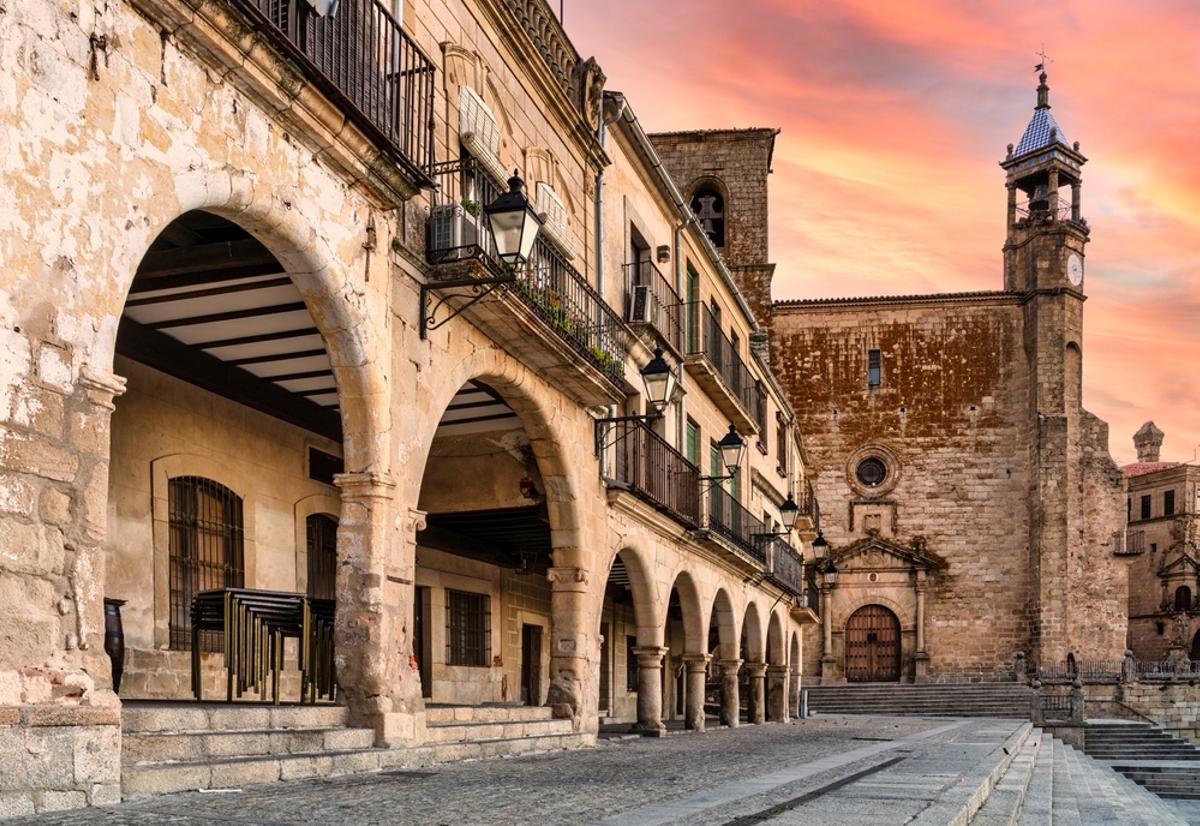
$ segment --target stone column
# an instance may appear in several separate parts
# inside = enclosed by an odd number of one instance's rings
[[[831,587],[822,583],[821,592],[822,649],[821,666],[821,684],[828,684],[833,682],[836,668],[836,662],[833,652],[833,631],[831,611],[832,599]]]
[[[1071,184],[1072,204],[1072,221],[1079,221],[1081,216],[1081,184],[1078,180]]]
[[[766,719],[765,684],[766,664],[759,662],[750,662],[745,664],[750,680],[750,697],[749,712],[750,722],[754,724],[764,724]]]
[[[556,718],[574,718],[578,723],[594,703],[594,699],[586,689],[585,681],[589,678],[594,661],[590,660],[589,653],[599,651],[594,642],[596,631],[594,618],[591,613],[588,595],[589,578],[585,569],[572,567],[554,567],[547,572],[551,583],[551,611],[552,617],[550,661],[550,682],[547,700]],[[639,698],[641,694],[642,683],[639,675]],[[661,688],[658,695],[661,716]]]
[[[1048,173],[1048,199],[1050,214],[1057,219],[1059,178],[1058,169],[1052,167]]]
[[[339,688],[357,724],[375,727],[377,745],[387,745],[415,739],[415,717],[422,709],[419,673],[413,658],[412,640],[408,638],[414,597],[415,533],[424,527],[424,514],[413,510],[404,520],[392,519],[395,484],[388,473],[354,472],[335,475],[334,482],[341,490],[342,506],[337,539],[337,610],[335,620],[335,657]]]
[[[800,713],[801,671],[801,666],[798,664],[793,664],[789,682],[789,716],[793,718],[799,718]]]
[[[1016,223],[1016,209],[1017,199],[1016,192],[1017,192],[1015,184],[1007,184],[1007,226],[1010,231]]]
[[[683,658],[686,670],[685,687],[686,700],[685,713],[685,725],[688,730],[705,731],[705,715],[704,706],[707,671],[710,655],[704,654],[684,654]]]
[[[637,710],[638,719],[633,730],[645,736],[663,736],[666,732],[666,727],[662,720],[662,673],[663,659],[669,649],[656,646],[639,646],[632,649],[638,660],[638,687]]]
[[[925,571],[916,571],[915,578],[916,615],[915,621],[916,643],[914,655],[914,664],[913,679],[915,683],[923,683],[927,676],[930,657],[926,650],[925,631],[925,607],[927,587],[927,575]]]
[[[719,665],[721,672],[721,723],[731,728],[736,727],[740,724],[740,704],[738,679],[739,671],[743,661],[739,659],[720,660]]]
[[[766,692],[767,697],[766,708],[766,717],[773,722],[782,722],[788,718],[788,686],[789,668],[785,665],[771,665],[767,667]]]

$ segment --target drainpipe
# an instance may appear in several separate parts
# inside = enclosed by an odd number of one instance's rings
[[[604,232],[603,209],[603,182],[605,169],[601,166],[596,173],[594,192],[594,228],[596,289],[603,298],[604,292]],[[617,121],[624,113],[626,104],[624,96],[618,93],[605,93],[597,132],[597,140],[602,149],[605,145],[607,126]]]

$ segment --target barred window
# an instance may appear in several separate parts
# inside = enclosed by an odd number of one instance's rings
[[[328,514],[313,514],[306,518],[307,552],[307,593],[312,599],[335,600],[336,568],[336,542],[337,520]]]
[[[490,617],[490,600],[487,595],[451,590],[447,590],[447,664],[454,666],[467,666],[486,667],[489,663]]]
[[[191,646],[191,602],[199,591],[244,586],[243,511],[241,498],[219,483],[202,477],[184,476],[170,479],[168,485],[169,543],[169,642],[171,649],[189,650]],[[223,635],[218,631],[206,631],[201,634],[201,650],[223,651]]]

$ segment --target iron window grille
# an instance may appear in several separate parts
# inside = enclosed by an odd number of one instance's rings
[[[336,542],[337,520],[326,514],[314,514],[307,517],[306,524],[307,546],[307,594],[314,599],[332,600],[336,599]]]
[[[243,502],[234,492],[213,480],[194,476],[170,478],[168,486],[169,538],[169,645],[171,649],[191,650],[191,603],[197,593],[207,590],[244,586]],[[218,631],[205,631],[200,634],[201,650],[217,652],[224,650],[223,634]]]
[[[452,590],[447,590],[447,664],[453,666],[487,667],[489,663],[490,617],[490,599],[488,595]]]

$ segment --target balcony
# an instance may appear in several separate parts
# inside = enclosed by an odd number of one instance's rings
[[[746,366],[740,355],[721,329],[720,320],[708,305],[701,302],[686,303],[687,325],[684,367],[722,411],[741,432],[760,433],[760,416],[765,420],[765,391]]]
[[[764,523],[745,508],[718,483],[709,492],[708,530],[724,538],[761,565],[766,566],[768,561],[767,547],[771,538],[769,529]]]
[[[433,181],[429,174],[433,159],[432,134],[435,66],[379,0],[341,0],[334,15],[321,16],[304,0],[233,0],[233,5],[244,13],[266,37],[332,102],[418,186],[431,186]]]
[[[817,535],[820,520],[819,507],[811,482],[806,478],[795,496],[799,510],[794,528],[803,541],[811,541]]]
[[[807,589],[804,577],[804,566],[802,558],[799,553],[780,537],[772,537],[768,541],[770,564],[770,576],[779,585],[797,596],[805,594]]]
[[[461,313],[506,351],[586,405],[619,403],[624,400],[624,358],[629,332],[622,319],[553,245],[539,236],[530,261],[513,270],[500,261],[484,221],[483,208],[505,190],[483,165],[470,158],[436,165],[433,169],[437,187],[426,228],[426,260],[435,269],[423,292],[422,330],[434,330]]]
[[[599,435],[611,447],[612,461],[609,480],[610,486],[622,487],[691,529],[700,526],[700,470],[640,419],[619,419],[613,422],[601,423]]]
[[[649,328],[663,344],[677,355],[683,355],[683,305],[675,289],[650,260],[625,264],[626,286],[625,320],[636,329],[640,327]]]
[[[1115,533],[1114,540],[1115,554],[1119,556],[1135,556],[1143,553],[1145,549],[1145,533],[1142,529],[1133,531],[1119,531]]]

